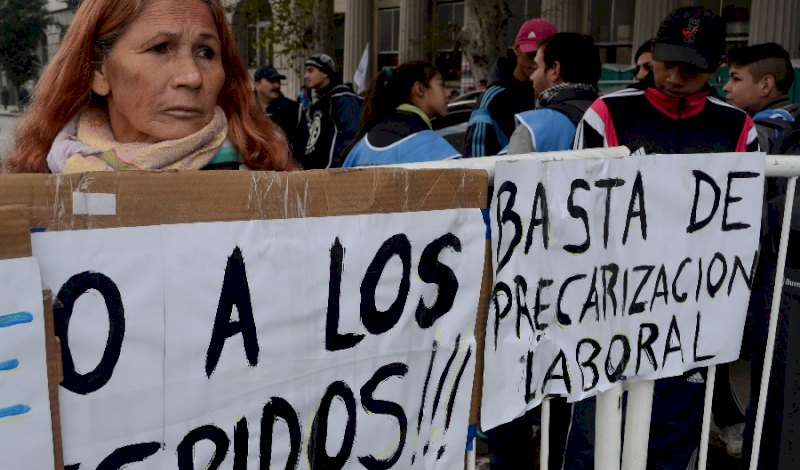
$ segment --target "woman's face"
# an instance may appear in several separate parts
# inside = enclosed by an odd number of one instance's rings
[[[448,97],[448,92],[444,85],[444,81],[442,75],[438,73],[430,80],[429,85],[425,88],[423,84],[423,95],[418,101],[417,106],[430,117],[442,117],[446,115],[448,111],[447,103]]]
[[[200,0],[150,0],[117,41],[108,57],[94,74],[92,88],[95,93],[106,97],[111,127],[116,140],[120,142],[147,142],[152,143],[183,138],[200,130],[212,120],[217,100],[225,80],[221,54],[221,43],[214,19],[208,7]]]

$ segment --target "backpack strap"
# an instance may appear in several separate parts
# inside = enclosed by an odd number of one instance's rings
[[[586,111],[594,101],[584,100],[570,100],[565,102],[555,103],[547,106],[547,108],[555,110],[560,112],[570,119],[570,120],[576,127],[584,115]]]
[[[775,136],[776,137],[782,132],[793,128],[793,122],[778,118],[762,118],[755,121],[755,123],[766,126],[774,130]]]

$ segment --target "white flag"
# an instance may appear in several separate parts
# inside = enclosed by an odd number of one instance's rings
[[[357,91],[359,93],[363,92],[366,88],[367,70],[368,69],[370,44],[367,43],[361,58],[357,69],[353,77],[353,81]]]

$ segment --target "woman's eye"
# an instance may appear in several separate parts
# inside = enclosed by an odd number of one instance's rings
[[[198,55],[201,57],[209,59],[214,57],[215,53],[213,49],[208,47],[203,47],[198,51]]]
[[[166,53],[168,49],[166,43],[160,43],[150,48],[150,51],[160,54]]]

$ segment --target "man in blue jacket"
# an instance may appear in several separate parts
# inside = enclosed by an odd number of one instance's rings
[[[574,33],[559,33],[541,41],[534,61],[534,70],[531,76],[536,97],[535,108],[515,115],[518,125],[511,137],[507,154],[516,154],[565,150],[572,149],[577,124],[585,112],[599,96],[597,85],[600,75],[601,64],[598,50],[590,37]]]

